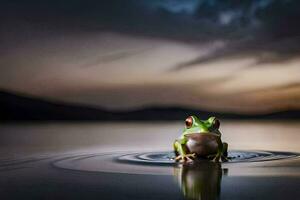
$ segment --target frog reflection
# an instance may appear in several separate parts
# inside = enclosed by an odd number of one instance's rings
[[[221,164],[212,162],[202,161],[198,161],[190,165],[185,164],[174,168],[174,175],[176,176],[184,196],[187,199],[215,200],[219,198],[221,185],[222,174],[223,172],[221,168]]]

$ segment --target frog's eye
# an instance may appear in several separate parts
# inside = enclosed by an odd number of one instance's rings
[[[214,129],[219,129],[220,125],[220,121],[219,120],[215,118],[213,121],[212,125]]]
[[[190,115],[188,118],[186,118],[185,122],[186,128],[191,128],[193,124],[193,119]]]

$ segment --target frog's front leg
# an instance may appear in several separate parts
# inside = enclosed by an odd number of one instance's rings
[[[222,153],[221,160],[224,161],[228,161],[228,144],[224,142],[223,145],[222,149]]]
[[[213,159],[213,162],[219,162],[221,158],[223,150],[223,144],[220,137],[215,139],[217,140],[216,141],[218,145],[217,150],[217,152]]]
[[[222,161],[228,161],[228,157],[227,159],[228,153],[228,144],[226,143],[219,143],[218,147],[218,151],[216,155],[213,160],[215,162],[219,162],[221,158]]]
[[[196,154],[195,153],[189,154],[187,154],[187,151],[185,145],[185,140],[183,139],[177,139],[179,140],[175,140],[174,144],[173,142],[174,151],[176,156],[175,161],[184,162],[190,162],[194,161],[191,159],[195,158]]]

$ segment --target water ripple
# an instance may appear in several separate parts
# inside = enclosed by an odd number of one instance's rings
[[[174,160],[174,152],[120,152],[118,153],[96,154],[89,154],[77,156],[67,159],[61,159],[58,161],[52,163],[53,166],[60,169],[64,169],[80,171],[95,172],[111,172],[116,173],[153,174],[170,174],[171,169],[178,164]],[[229,154],[230,160],[224,164],[231,164],[233,165],[237,163],[254,163],[261,162],[263,163],[268,161],[281,160],[293,158],[298,157],[298,154],[294,153],[282,152],[258,151],[230,151]]]
[[[108,153],[92,152],[84,153],[64,154],[60,154],[49,156],[38,156],[27,158],[13,159],[0,161],[0,171],[15,170],[27,168],[31,168],[33,166],[51,166],[57,169],[86,172],[104,172],[123,173],[146,174],[170,174],[170,172],[177,164],[174,160],[174,152],[164,151],[162,152],[112,152]],[[222,164],[229,165],[227,164],[234,165],[238,163],[265,163],[268,161],[281,160],[285,160],[298,157],[299,155],[295,153],[283,152],[259,151],[230,151],[229,156],[230,158],[228,162]]]

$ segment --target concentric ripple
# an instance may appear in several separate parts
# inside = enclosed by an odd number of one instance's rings
[[[169,174],[172,167],[176,165],[173,152],[120,152],[118,153],[100,153],[86,154],[64,158],[58,160],[52,163],[53,166],[60,169],[64,169],[80,171],[97,172],[131,173],[138,174]],[[298,154],[294,153],[282,152],[256,151],[230,151],[229,154],[230,159],[228,162],[224,163],[225,165],[237,163],[253,163],[270,161],[288,159],[298,157]]]
[[[174,160],[175,154],[172,152],[165,151],[161,152],[112,152],[104,153],[91,150],[84,153],[75,152],[66,154],[37,155],[26,158],[22,158],[4,159],[0,160],[0,172],[5,171],[35,168],[40,167],[46,167],[51,166],[55,169],[72,171],[89,172],[99,173],[100,172],[120,173],[141,174],[154,174],[165,175],[172,174],[172,170],[178,165]],[[284,163],[291,162],[295,160],[299,160],[299,154],[295,153],[283,152],[257,151],[230,151],[229,156],[230,158],[228,162],[222,163],[222,166],[228,169],[236,168],[231,172],[238,172],[249,173],[245,171],[251,168],[251,174],[257,174],[262,171],[262,167],[258,171],[254,171],[253,165],[258,166],[279,166],[279,165],[275,163],[280,163],[280,166],[272,169],[274,173],[287,173],[287,171],[294,174],[298,174],[300,172],[292,172],[291,169],[287,170],[284,169]],[[210,161],[202,161],[206,163]],[[278,162],[270,162],[272,161],[280,161]],[[263,173],[270,173],[268,171]]]
[[[280,152],[254,151],[250,152],[251,151],[231,151],[228,156],[229,158],[228,163],[247,162],[258,162],[283,159],[291,158],[297,156],[295,153]],[[131,163],[147,164],[156,165],[171,165],[175,163],[173,157],[174,159],[174,153],[172,152],[152,152],[148,153],[135,153],[122,156],[118,157],[116,161]]]

